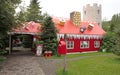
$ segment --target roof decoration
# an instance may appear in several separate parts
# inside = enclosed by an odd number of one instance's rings
[[[86,27],[84,26],[80,28],[80,32],[83,33],[86,29]]]
[[[89,24],[88,29],[91,30],[95,27],[94,26],[93,24]]]
[[[65,22],[65,20],[64,19],[60,19],[58,24],[64,26]]]
[[[81,17],[80,12],[76,11],[74,11],[70,13],[70,19],[72,23],[76,26],[79,26],[81,21]]]
[[[83,40],[88,39],[102,39],[103,37],[103,35],[85,35],[73,34],[66,34],[67,38],[72,39],[85,39]],[[58,37],[58,41],[60,39],[64,39],[64,34],[59,34],[57,35]]]
[[[30,21],[30,22],[23,23],[22,26],[18,27],[20,28],[13,29],[14,33],[23,34],[35,34],[39,32],[41,32],[41,25],[38,23],[32,22],[34,21]]]

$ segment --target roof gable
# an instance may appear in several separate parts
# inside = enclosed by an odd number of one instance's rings
[[[59,33],[62,34],[88,34],[86,35],[90,34],[97,35],[101,35],[105,34],[105,31],[96,24],[98,23],[92,22],[87,22],[81,21],[81,24],[79,26],[75,26],[70,20],[66,20],[65,24],[61,27],[62,28],[58,30],[60,30]],[[94,26],[92,30],[89,30],[88,27],[89,24],[93,24]],[[81,32],[80,31],[81,26],[82,27],[86,27],[86,29],[83,33]],[[57,26],[58,28],[62,25],[57,24],[56,28]]]
[[[62,18],[59,18],[53,17],[53,21],[55,25],[56,29],[57,29],[59,34],[79,34],[90,35],[88,34],[93,35],[104,35],[105,33],[105,31],[96,24],[98,23],[92,22],[87,22],[81,21],[81,24],[79,26],[75,26],[69,19],[65,19],[63,20],[65,21],[60,23],[60,19]],[[22,27],[15,29],[13,30],[16,32],[21,32],[30,33],[34,33],[41,32],[41,25],[38,23],[36,23],[32,21],[30,22],[28,22],[24,23]],[[89,24],[93,24],[94,26],[92,30],[89,30],[88,27]],[[85,27],[87,29],[83,32],[84,33],[80,32],[80,29],[81,27]]]

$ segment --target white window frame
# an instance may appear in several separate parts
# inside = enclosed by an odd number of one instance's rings
[[[80,47],[81,49],[85,48],[89,48],[89,44],[90,46],[89,41],[80,41]]]
[[[66,48],[69,49],[74,49],[74,41],[66,41]]]
[[[94,48],[99,48],[100,46],[100,41],[94,41]]]

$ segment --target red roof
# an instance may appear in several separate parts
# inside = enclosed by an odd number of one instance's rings
[[[84,22],[83,20],[79,26],[75,26],[69,19],[65,19],[64,22],[62,22],[63,25],[60,24],[61,20],[60,19],[62,18],[59,18],[53,17],[53,22],[55,23],[55,27],[58,29],[58,33],[63,34],[86,34],[84,35],[88,34],[87,35],[91,34],[96,35],[101,35],[105,34],[105,31],[96,24],[98,23],[92,22]],[[40,27],[41,29],[41,25],[38,23],[36,23],[32,21],[30,22],[29,22],[23,25],[23,27],[16,29],[13,30],[16,32],[27,32],[32,33],[41,32]],[[88,27],[89,24],[93,24],[94,26],[92,30],[89,30]],[[86,27],[86,29],[83,33],[81,32],[80,31],[81,26],[82,27]]]
[[[31,22],[27,22],[23,24],[24,25],[16,29],[12,29],[16,32],[22,32],[31,33],[42,32],[40,31],[41,25],[38,23],[36,23],[32,21]]]
[[[69,20],[68,19],[62,27],[60,25],[57,25],[59,29],[59,26],[62,28],[60,29],[59,33],[63,34],[67,33],[65,34],[88,34],[101,35],[105,34],[105,31],[96,24],[98,23],[92,22],[80,22],[82,23],[78,26],[76,26]],[[89,24],[93,24],[94,26],[92,30],[89,30],[88,28]],[[82,27],[86,27],[86,29],[83,33],[81,32],[80,31],[81,26]]]

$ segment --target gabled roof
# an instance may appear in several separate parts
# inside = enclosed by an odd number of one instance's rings
[[[105,31],[96,24],[98,23],[92,22],[84,22],[83,20],[79,26],[75,26],[69,19],[64,19],[64,22],[63,20],[59,20],[62,18],[53,17],[53,21],[55,25],[55,26],[57,29],[59,34],[81,34],[90,35],[88,34],[93,35],[104,35],[105,33]],[[14,30],[14,31],[20,33],[18,32],[30,33],[34,33],[41,32],[41,25],[38,23],[36,23],[32,21],[30,22],[24,23],[22,27],[15,29]],[[89,24],[93,24],[94,26],[92,30],[89,30],[88,27]],[[86,27],[86,29],[83,33],[81,32],[80,31],[81,26],[82,27]]]
[[[65,19],[65,21],[64,25],[60,25],[58,19],[54,19],[54,18],[52,19],[56,21],[54,21],[55,23],[55,25],[57,29],[58,29],[60,34],[81,34],[90,35],[88,34],[93,35],[104,35],[105,33],[105,31],[101,28],[99,27],[97,23],[93,22],[89,22],[81,21],[81,24],[79,26],[75,26],[69,19]],[[94,26],[92,30],[89,30],[88,28],[89,24],[93,24]],[[86,29],[83,33],[81,32],[80,31],[81,26],[82,27],[86,27]],[[56,24],[56,22],[57,22],[57,23]]]
[[[39,23],[36,23],[32,21],[31,22],[27,22],[22,24],[23,25],[17,28],[12,30],[16,33],[34,33],[41,32],[41,28],[40,30],[41,26]]]

